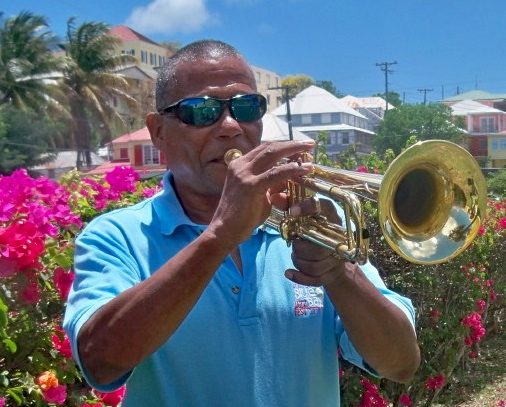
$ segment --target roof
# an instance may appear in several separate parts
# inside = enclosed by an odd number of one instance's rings
[[[387,104],[386,100],[378,96],[365,97],[361,98],[350,95],[348,95],[340,99],[350,107],[355,109],[360,108],[368,108],[366,109],[380,108],[386,111]],[[389,109],[394,109],[395,107],[389,103],[388,106]]]
[[[366,118],[334,95],[322,88],[312,85],[307,88],[295,96],[290,102],[290,108],[291,114],[333,113],[342,112],[359,117]],[[272,111],[272,113],[278,116],[287,114],[287,107],[285,103]]]
[[[113,170],[114,168],[123,166],[132,168],[129,162],[120,162],[113,161],[111,162],[107,162],[87,172],[83,173],[83,175],[98,175],[105,174]],[[166,172],[166,170],[158,168],[148,169],[143,168],[141,169],[137,169],[133,168],[139,173],[141,179],[148,178],[153,176],[160,175]]]
[[[306,126],[298,126],[297,129],[304,132],[330,131],[336,131],[340,130],[349,131],[355,131],[373,135],[375,134],[373,131],[344,124],[330,124],[326,125]]]
[[[149,132],[146,126],[132,133],[128,133],[124,134],[113,140],[112,139],[112,144],[122,143],[126,143],[136,141],[151,141],[150,133]]]
[[[493,94],[485,91],[479,90],[474,90],[444,99],[443,102],[459,101],[468,100],[499,100],[506,99],[506,93],[498,94]]]
[[[49,169],[56,169],[75,168],[77,159],[77,151],[59,151],[56,157],[53,161],[43,164],[31,167],[36,170]],[[91,165],[99,165],[105,162],[105,160],[95,153],[91,151]],[[47,154],[43,154],[42,157],[47,156]]]
[[[270,113],[266,113],[262,119],[263,125],[262,141],[289,141],[289,132],[288,123],[281,119]],[[306,135],[294,128],[292,128],[292,132],[293,140],[299,140],[312,139]]]
[[[467,99],[456,103],[450,106],[452,110],[452,114],[456,116],[465,116],[469,114],[495,114],[499,113],[502,114],[506,114],[504,111],[497,109],[474,100]]]
[[[147,37],[128,27],[123,25],[117,25],[109,30],[109,34],[120,38],[124,42],[140,41],[149,43],[154,45],[161,46],[161,45],[152,40]]]

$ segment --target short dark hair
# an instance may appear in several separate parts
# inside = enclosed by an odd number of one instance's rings
[[[156,110],[163,109],[168,103],[167,98],[174,90],[177,84],[176,70],[181,62],[189,62],[208,59],[235,58],[239,58],[245,60],[244,56],[233,46],[222,41],[209,39],[203,39],[191,43],[178,50],[169,58],[166,61],[159,71],[157,76],[156,87]]]

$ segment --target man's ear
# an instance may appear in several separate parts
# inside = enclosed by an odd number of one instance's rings
[[[163,151],[164,143],[163,122],[163,118],[159,114],[152,112],[147,114],[145,122],[149,132],[153,145],[159,150]]]

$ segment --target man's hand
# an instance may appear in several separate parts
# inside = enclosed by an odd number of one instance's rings
[[[346,270],[351,271],[357,266],[347,262],[338,256],[335,252],[303,239],[295,239],[292,243],[293,250],[292,255],[292,259],[296,269],[291,269],[286,271],[285,276],[293,281],[303,285],[314,286],[325,286],[334,283]],[[290,215],[294,217],[309,216],[320,216],[326,218],[328,222],[335,224],[341,224],[342,222],[336,211],[334,204],[329,200],[325,199],[311,198],[297,204],[290,208]]]

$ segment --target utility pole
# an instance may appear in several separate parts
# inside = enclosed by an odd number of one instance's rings
[[[376,63],[376,67],[377,66],[381,67],[381,69],[385,74],[385,90],[386,108],[386,112],[384,113],[388,112],[388,104],[389,106],[388,97],[388,74],[393,72],[394,71],[388,68],[390,67],[388,66],[397,64],[396,60],[393,62],[386,62]]]
[[[279,87],[272,87],[267,89],[272,90],[283,90],[285,101],[286,99],[287,113],[287,119],[289,135],[289,140],[292,141],[293,139],[292,121],[290,107],[290,94],[289,96],[290,87],[288,86],[281,86]]]
[[[419,92],[423,92],[424,94],[424,100],[423,104],[426,105],[426,98],[427,92],[433,91],[433,89],[418,89]]]

